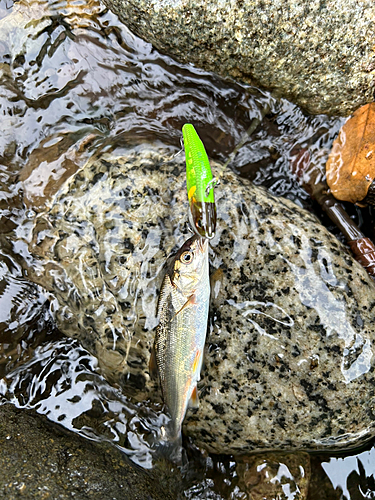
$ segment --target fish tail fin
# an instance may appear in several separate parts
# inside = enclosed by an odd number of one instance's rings
[[[187,460],[186,453],[182,445],[182,438],[181,429],[176,429],[175,425],[171,422],[165,429],[165,435],[158,443],[155,450],[155,457],[158,459],[162,458],[178,466],[182,467],[186,465],[188,461]]]

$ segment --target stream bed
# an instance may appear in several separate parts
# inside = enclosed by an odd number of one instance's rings
[[[189,65],[179,64],[132,34],[116,17],[97,1],[22,1],[0,0],[0,107],[1,123],[0,146],[0,399],[2,403],[10,402],[19,408],[32,409],[70,430],[90,439],[112,443],[138,465],[148,470],[158,466],[153,459],[152,437],[164,422],[163,409],[157,403],[143,404],[109,383],[100,375],[96,359],[75,340],[66,337],[58,331],[51,314],[51,297],[45,295],[43,288],[29,282],[26,269],[34,266],[34,258],[29,249],[33,221],[66,180],[96,154],[120,152],[134,142],[156,141],[172,151],[181,149],[181,128],[184,123],[194,123],[210,157],[222,163],[226,161],[255,118],[261,121],[228,166],[237,174],[269,189],[274,195],[286,197],[315,214],[344,243],[343,237],[301,187],[292,171],[308,149],[313,165],[323,173],[332,142],[346,118],[308,115],[287,100],[277,100],[268,93],[255,88],[230,82]],[[311,454],[311,477],[308,500],[352,500],[375,498],[375,448],[369,443],[365,449],[332,455]],[[198,449],[190,441],[185,444],[189,461],[178,489],[180,497],[191,499],[240,500],[248,498],[241,471],[247,462],[228,455],[210,455]],[[348,212],[368,236],[372,237],[373,217],[370,209],[346,205]],[[297,489],[284,487],[282,499],[300,499]],[[282,484],[285,474],[281,460],[274,479]]]

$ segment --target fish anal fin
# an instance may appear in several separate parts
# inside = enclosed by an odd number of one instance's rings
[[[197,350],[195,356],[192,367],[192,372],[195,373],[198,368],[200,359],[201,351],[199,350]]]
[[[149,371],[151,378],[156,378],[158,373],[156,358],[156,354],[154,346],[153,346],[151,350],[151,354],[149,362]]]
[[[189,408],[198,409],[199,407],[199,401],[197,387],[196,385],[193,390],[188,404]]]

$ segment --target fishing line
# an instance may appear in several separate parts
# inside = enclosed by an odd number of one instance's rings
[[[228,158],[219,171],[219,173],[207,184],[205,192],[207,197],[210,191],[210,190],[220,184],[220,180],[224,173],[227,167],[234,159],[238,152],[242,147],[248,140],[251,135],[269,112],[270,110],[270,106],[268,103],[260,112],[260,118],[256,117],[251,121],[250,125],[241,139],[234,149],[230,154]]]

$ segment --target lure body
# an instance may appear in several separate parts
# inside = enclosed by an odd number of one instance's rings
[[[194,231],[202,237],[210,239],[214,237],[216,228],[216,208],[213,187],[208,190],[208,186],[213,178],[208,158],[203,144],[192,124],[185,124],[182,129],[183,135],[186,160],[186,168],[187,188],[190,211],[190,220]]]

